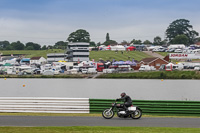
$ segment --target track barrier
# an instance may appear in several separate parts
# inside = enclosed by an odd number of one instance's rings
[[[57,98],[49,97],[51,98],[45,97],[0,97],[0,112],[25,112],[44,113],[89,113],[89,98]]]
[[[133,105],[138,106],[142,109],[143,113],[143,114],[156,115],[174,115],[193,116],[200,116],[200,101],[171,101],[145,100],[133,100]],[[111,103],[115,102],[114,101],[114,99],[90,99],[90,113],[96,113],[101,112],[106,108],[107,108],[111,107]]]

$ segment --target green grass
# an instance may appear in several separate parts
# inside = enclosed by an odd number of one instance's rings
[[[130,79],[200,79],[200,74],[199,72],[191,71],[157,71],[153,72],[143,72],[127,73],[121,73],[107,74],[103,74],[97,77],[98,78],[113,78]]]
[[[144,58],[151,57],[143,52],[137,51],[128,51],[130,52],[124,51],[123,54],[119,51],[118,53],[115,53],[115,51],[90,51],[90,57],[89,55],[90,60],[94,59],[95,61],[99,61],[100,59],[104,60],[108,60],[112,61],[114,59],[118,61],[121,60],[127,61],[125,60],[130,60],[135,59],[133,60],[138,60],[138,61]],[[47,58],[47,54],[50,53],[64,53],[64,50],[58,49],[51,49],[47,50],[4,50],[0,51],[0,53],[2,53],[6,55],[17,54],[23,54],[28,58],[40,56]]]
[[[2,53],[6,55],[17,54],[23,54],[26,55],[24,56],[28,58],[41,56],[45,58],[47,58],[47,54],[50,53],[64,53],[64,50],[58,49],[51,49],[47,50],[1,50],[0,53]]]
[[[3,133],[127,133],[125,132],[130,133],[198,133],[200,132],[200,128],[179,128],[161,127],[97,127],[79,126],[73,126],[69,127],[0,127],[0,132]]]
[[[165,57],[166,56],[170,53],[168,52],[155,52]]]
[[[100,59],[104,60],[108,60],[112,61],[114,59],[118,61],[122,60],[125,61],[131,59],[129,60],[135,59],[133,60],[138,60],[138,61],[144,58],[152,57],[148,55],[143,52],[137,51],[132,51],[126,52],[128,51],[123,52],[123,55],[119,50],[117,54],[115,51],[91,51],[90,54],[90,60],[94,59],[95,61],[99,61]]]

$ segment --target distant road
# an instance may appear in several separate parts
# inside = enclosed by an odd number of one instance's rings
[[[200,128],[200,118],[146,118],[144,117],[138,120],[134,120],[130,118],[127,119],[115,118],[108,120],[105,119],[101,117],[73,117],[53,116],[0,116],[0,126],[17,126],[30,127],[51,126],[106,126],[127,127],[174,127],[195,128]]]

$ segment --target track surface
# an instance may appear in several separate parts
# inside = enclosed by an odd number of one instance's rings
[[[125,119],[116,117],[112,119],[108,120],[105,119],[101,117],[73,117],[53,116],[0,116],[0,126],[21,126],[36,127],[43,126],[115,126],[126,127],[124,126],[131,127],[183,127],[188,128],[186,127],[195,128],[200,128],[200,118],[150,118],[144,117],[138,120],[134,120],[130,118]]]

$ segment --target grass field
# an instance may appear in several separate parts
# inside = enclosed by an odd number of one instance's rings
[[[125,61],[128,60],[132,60],[132,59],[140,61],[140,60],[144,58],[150,57],[152,57],[142,52],[136,51],[128,51],[130,52],[124,51],[122,55],[121,51],[117,52],[117,53],[114,51],[90,51],[90,57],[89,55],[90,60],[94,59],[95,61],[99,61],[100,59],[104,60],[108,60],[112,61],[114,59],[118,61],[121,60]],[[48,53],[64,53],[64,50],[58,49],[50,49],[48,50],[10,50],[0,51],[0,53],[2,53],[6,55],[17,54],[23,54],[28,58],[42,56],[46,58]]]
[[[170,53],[167,52],[155,52],[165,57],[166,56]]]
[[[98,78],[111,78],[128,79],[200,79],[200,74],[199,72],[191,71],[155,71],[151,72],[143,72],[127,73],[119,73],[107,74],[103,74],[97,77]]]
[[[83,126],[81,127],[77,126],[74,126],[70,127],[0,127],[0,132],[3,133],[127,133],[125,132],[130,133],[198,133],[200,132],[200,128],[178,128],[160,127],[91,127]]]
[[[51,49],[47,50],[6,50],[0,51],[0,53],[3,53],[4,55],[19,54],[24,54],[26,58],[27,57],[28,58],[41,56],[47,58],[47,54],[50,53],[64,53],[64,50],[58,49]]]
[[[122,60],[124,61],[128,60],[132,60],[132,59],[140,61],[140,60],[144,58],[150,57],[152,57],[148,55],[143,52],[137,51],[132,51],[126,52],[128,51],[124,51],[123,54],[119,51],[117,53],[114,51],[91,51],[90,54],[90,60],[94,59],[95,61],[99,61],[100,59],[104,60],[108,60],[112,61],[114,59],[118,61]]]

